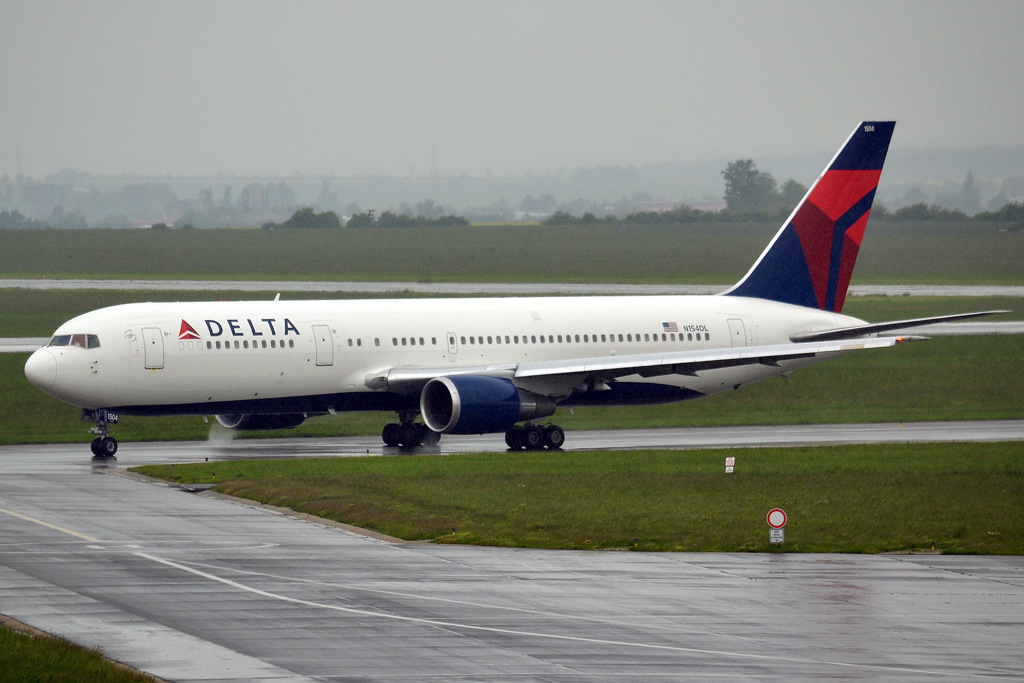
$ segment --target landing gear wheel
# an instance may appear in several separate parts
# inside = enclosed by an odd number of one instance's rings
[[[91,445],[91,450],[94,456],[102,456],[103,454],[100,447],[102,441],[102,437],[97,437],[92,440]]]
[[[390,447],[397,447],[400,443],[400,434],[399,436],[400,425],[396,423],[390,423],[385,425],[382,431],[382,439],[385,444]]]
[[[556,450],[561,448],[564,442],[565,437],[564,432],[558,425],[548,425],[544,430],[544,443],[547,448],[551,450]]]
[[[515,426],[505,432],[505,441],[510,450],[519,451],[524,447],[524,428],[519,426]]]
[[[544,446],[544,432],[539,426],[531,425],[524,429],[523,439],[524,445],[527,450],[541,450]]]
[[[115,438],[107,436],[101,439],[98,448],[100,452],[99,454],[104,457],[114,457],[118,449],[118,444]]]
[[[413,448],[420,445],[421,433],[420,435],[419,425],[412,423],[405,423],[399,426],[399,440],[402,446],[406,448]]]

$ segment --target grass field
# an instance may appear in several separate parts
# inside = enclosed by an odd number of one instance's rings
[[[157,680],[145,674],[105,659],[99,651],[84,648],[58,637],[33,635],[0,626],[0,683],[24,683],[28,682],[51,683],[142,683]]]
[[[806,552],[880,552],[927,548],[933,543],[947,553],[1024,554],[1024,451],[1019,443],[858,446],[694,451],[657,451],[497,454],[243,461],[135,468],[145,474],[183,483],[217,483],[217,491],[328,518],[410,540],[540,548],[696,551],[779,551],[769,545],[765,515],[773,507],[782,507],[789,516],[783,550]],[[724,474],[724,455],[737,456],[736,473]]]
[[[554,419],[571,434],[571,430],[761,424],[849,423],[854,422],[1024,418],[1024,335],[990,335],[971,337],[938,337],[929,342],[902,345],[895,348],[860,352],[793,373],[788,382],[770,380],[717,396],[667,405],[617,408],[596,407],[559,410]],[[88,442],[87,425],[79,421],[79,410],[51,398],[31,386],[22,374],[26,354],[0,354],[0,443]],[[120,441],[209,438],[211,427],[198,417],[152,418],[123,416],[113,432]],[[379,433],[384,424],[395,419],[392,413],[343,413],[311,419],[293,431],[248,433],[252,436],[341,436]]]
[[[608,226],[577,226],[557,227],[509,225],[463,227],[318,231],[210,230],[176,231],[7,231],[0,233],[0,271],[5,277],[98,278],[278,279],[443,281],[732,283],[742,276],[769,242],[779,225],[774,222],[739,224],[714,223],[645,229]],[[1024,232],[998,233],[1003,224],[949,223],[871,223],[860,254],[853,283],[962,283],[1024,284]]]

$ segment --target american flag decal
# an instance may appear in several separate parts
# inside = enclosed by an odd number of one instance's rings
[[[678,332],[678,327],[676,322],[663,322],[663,332],[671,332],[673,333]]]

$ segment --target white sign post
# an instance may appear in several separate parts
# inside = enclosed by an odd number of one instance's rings
[[[725,460],[725,473],[733,473],[735,464],[735,457],[727,457]]]
[[[780,544],[785,542],[785,534],[784,530],[787,520],[787,515],[782,509],[774,508],[767,515],[766,519],[770,529],[769,541],[773,544]]]

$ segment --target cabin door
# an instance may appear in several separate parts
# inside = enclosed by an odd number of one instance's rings
[[[158,369],[164,367],[164,352],[161,329],[157,328],[143,328],[142,333],[145,350],[145,369]]]
[[[333,338],[329,326],[325,325],[313,325],[312,329],[314,337],[316,350],[316,366],[329,366],[333,365]]]
[[[746,333],[743,321],[739,319],[729,319],[728,323],[731,339],[731,347],[743,347],[747,345],[746,337]]]

